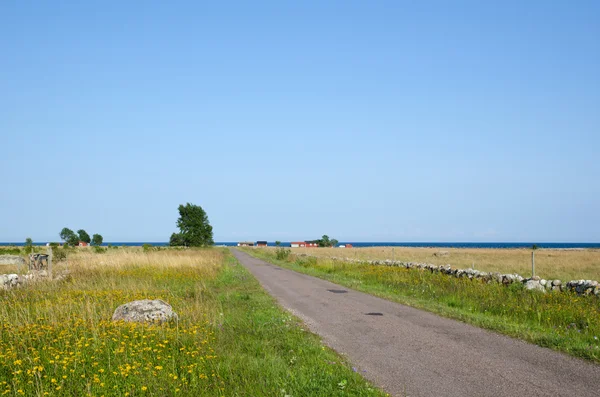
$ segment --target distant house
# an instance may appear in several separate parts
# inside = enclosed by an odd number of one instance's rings
[[[237,246],[242,247],[249,247],[254,246],[254,243],[252,242],[238,242]]]
[[[267,241],[257,241],[256,244],[256,246],[261,247],[266,247],[267,245]]]
[[[318,247],[318,244],[313,242],[307,242],[304,241],[300,242],[291,242],[291,247],[297,247],[295,248],[304,247]]]
[[[78,246],[81,247],[87,247],[89,244],[85,242],[81,241],[79,241]]]
[[[345,244],[345,248],[352,248],[353,247],[352,244]]]

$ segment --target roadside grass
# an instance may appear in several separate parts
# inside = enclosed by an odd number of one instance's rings
[[[486,284],[478,280],[459,279],[438,273],[404,268],[351,263],[323,258],[303,257],[292,254],[286,259],[276,259],[274,250],[262,249],[242,249],[247,253],[281,266],[401,303],[429,311],[537,344],[600,363],[600,299],[593,297],[584,297],[571,293],[558,292],[543,294],[536,291],[527,291],[518,283],[507,287],[496,283]]]
[[[364,247],[348,249],[338,248],[293,248],[292,252],[296,254],[306,254],[321,257],[339,257],[363,260],[388,260],[395,259],[399,261],[429,263],[437,265],[444,265],[449,264],[457,268],[474,268],[482,271],[506,273],[518,273],[525,277],[531,275],[531,249],[495,249],[473,248],[436,248],[414,247]],[[535,261],[536,275],[546,279],[559,279],[565,281],[577,279],[585,279],[600,280],[600,249],[563,250],[557,249],[538,249],[535,253]],[[447,254],[439,255],[444,250]],[[270,246],[268,249],[275,250]]]
[[[321,344],[319,338],[303,330],[300,321],[280,308],[251,275],[224,249],[147,251],[128,249],[95,253],[89,250],[78,251],[69,257],[70,281],[39,283],[0,292],[0,395],[21,396],[219,396],[275,396],[336,395],[381,396],[385,394],[370,385],[339,356]],[[119,305],[135,299],[161,299],[171,304],[179,316],[179,321],[165,324],[137,324],[111,321],[113,311]],[[58,269],[67,264],[58,262]]]

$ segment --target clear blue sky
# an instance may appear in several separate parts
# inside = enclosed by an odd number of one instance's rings
[[[202,206],[208,214],[217,241],[310,239],[326,234],[347,241],[600,241],[600,1],[324,1],[180,2],[130,1],[66,2],[0,1],[0,160],[0,241],[56,241],[63,226],[102,234],[106,241],[165,241],[176,230],[177,206],[188,201]]]

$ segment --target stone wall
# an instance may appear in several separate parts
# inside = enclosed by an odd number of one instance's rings
[[[53,277],[45,270],[35,270],[23,275],[13,274],[0,274],[0,290],[3,289],[7,290],[11,288],[16,287],[25,283],[44,282],[52,280],[53,281],[62,281],[70,279],[70,275],[68,272],[64,272]]]
[[[571,291],[581,295],[594,295],[600,298],[600,282],[593,280],[572,280],[565,283],[560,280],[547,280],[539,277],[525,278],[517,274],[503,274],[495,272],[485,272],[473,269],[457,269],[448,264],[439,266],[433,264],[384,260],[370,260],[366,261],[349,258],[330,257],[330,259],[346,262],[361,263],[373,265],[402,267],[408,269],[416,269],[429,271],[433,273],[439,273],[458,278],[476,279],[489,283],[495,282],[505,285],[516,283],[521,283],[527,290],[536,290],[544,293],[548,291]],[[297,255],[302,256],[320,258],[316,256],[304,254]]]
[[[0,265],[25,265],[26,263],[25,259],[19,256],[15,255],[0,255]]]

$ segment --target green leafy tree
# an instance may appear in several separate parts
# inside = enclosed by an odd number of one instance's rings
[[[281,246],[281,241],[275,241],[275,245],[278,247]]]
[[[331,245],[330,239],[329,239],[328,235],[323,235],[322,237],[318,242],[319,247],[330,247]]]
[[[103,239],[102,235],[98,234],[94,234],[92,237],[92,245],[97,246],[98,246],[102,245],[103,241]]]
[[[311,243],[315,243],[320,247],[330,247],[335,246],[338,244],[338,240],[334,239],[330,239],[328,235],[323,235],[321,239],[313,240],[307,242]]]
[[[90,242],[91,244],[91,239],[89,235],[85,230],[81,229],[77,231],[79,239],[79,241],[81,241],[89,244]]]
[[[180,205],[178,209],[180,216],[177,221],[177,225],[180,230],[179,237],[174,238],[179,242],[184,242],[182,245],[194,247],[209,246],[214,244],[212,227],[209,222],[207,215],[201,206],[191,204],[190,202],[185,205]],[[173,235],[171,237],[173,240]]]
[[[179,233],[172,233],[169,243],[170,246],[184,246],[185,244],[185,242],[181,234]]]
[[[25,252],[29,252],[33,247],[33,242],[32,238],[28,237],[27,237],[25,241],[25,242],[24,246]]]
[[[70,229],[65,227],[66,228],[63,228],[59,234],[60,238],[64,241],[68,241],[69,237],[75,233]]]
[[[64,243],[68,245],[74,246],[78,245],[79,240],[79,236],[72,231],[72,230],[65,227],[66,228],[63,228],[59,235],[62,240],[66,242]]]

